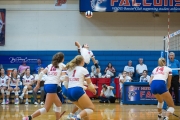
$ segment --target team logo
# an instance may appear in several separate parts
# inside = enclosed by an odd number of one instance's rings
[[[106,2],[108,1],[104,0],[91,0],[91,9],[92,7],[93,11],[97,11],[101,12],[106,11]]]
[[[130,101],[134,101],[135,100],[135,96],[137,93],[136,94],[135,90],[133,86],[131,86],[130,85],[128,94],[128,98]]]

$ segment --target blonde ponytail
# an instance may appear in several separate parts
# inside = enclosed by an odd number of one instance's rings
[[[158,61],[158,65],[161,66],[165,66],[166,64],[166,60],[163,58],[159,58]]]
[[[80,65],[83,60],[84,60],[82,56],[80,55],[78,55],[68,63],[67,62],[66,67],[67,69],[71,69],[71,70],[75,68],[76,66]]]

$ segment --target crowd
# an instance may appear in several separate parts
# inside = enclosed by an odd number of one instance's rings
[[[33,88],[35,86],[38,79],[38,73],[40,73],[46,66],[42,64],[41,60],[39,59],[38,59],[36,64],[33,69],[33,73],[30,73],[31,69],[30,66],[27,65],[25,61],[20,65],[18,69],[13,69],[10,75],[8,77],[5,73],[5,70],[3,69],[3,65],[0,65],[0,90],[3,100],[2,104],[9,104],[9,97],[12,91],[15,95],[15,104],[19,104],[19,98],[22,99],[25,97],[26,101],[25,104],[28,104],[28,91],[32,91],[34,100],[34,104],[38,104],[37,96],[37,92],[34,91]],[[126,66],[124,66],[124,70],[116,76],[116,70],[110,61],[104,71],[101,68],[100,64],[98,60],[95,62],[99,64],[98,65],[99,70],[97,70],[95,65],[91,65],[91,75],[90,73],[91,78],[119,78],[120,86],[120,91],[122,91],[124,81],[125,82],[149,82],[150,78],[151,75],[148,75],[148,69],[147,65],[143,63],[143,58],[139,58],[139,64],[136,65],[136,68],[132,66],[133,61],[129,60]],[[111,86],[108,86],[104,84],[103,86],[102,93],[100,96],[100,101],[101,103],[106,102],[114,102],[114,95],[112,91],[115,88]],[[179,72],[174,70],[173,75],[170,91],[172,94],[172,88],[174,88],[175,98],[175,102],[178,106],[179,104],[179,99],[178,101],[179,94],[178,92],[179,86],[178,82],[180,82],[179,76]],[[175,55],[172,51],[169,56],[170,60],[170,68],[180,68],[180,66],[178,60],[174,59]],[[45,94],[44,89],[44,82],[46,79],[46,75],[44,75],[41,82],[40,94],[41,92],[40,104],[44,105],[44,98]],[[23,88],[19,87],[23,85]],[[6,98],[5,96],[6,93]]]

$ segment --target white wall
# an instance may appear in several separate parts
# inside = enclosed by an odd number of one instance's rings
[[[159,50],[163,49],[163,42],[162,40],[164,35],[167,35],[167,13],[159,13],[160,16],[158,18],[154,18],[151,13],[94,13],[94,16],[90,19],[85,18],[84,14],[79,14],[79,7],[78,0],[68,0],[67,4],[61,9],[54,8],[54,0],[49,1],[35,0],[25,0],[19,1],[7,0],[1,1],[0,2],[0,8],[7,8],[6,21],[6,42],[5,46],[0,46],[0,50],[66,50],[75,50],[74,42],[78,41],[81,43],[88,43],[93,50]],[[170,28],[171,33],[180,29],[180,13],[171,13],[170,20],[171,18]]]

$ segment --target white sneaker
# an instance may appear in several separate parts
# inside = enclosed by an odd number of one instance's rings
[[[39,103],[42,105],[44,105],[44,102]]]
[[[36,102],[33,103],[36,105],[38,105],[38,103]]]
[[[158,114],[158,120],[162,120],[160,119],[163,118],[162,113],[160,114]]]
[[[23,97],[21,94],[19,97],[22,101]]]
[[[29,104],[27,100],[25,103],[25,105],[28,105]]]
[[[164,120],[168,120],[170,119],[166,116],[162,119]]]
[[[4,100],[1,104],[4,105],[6,104]]]

